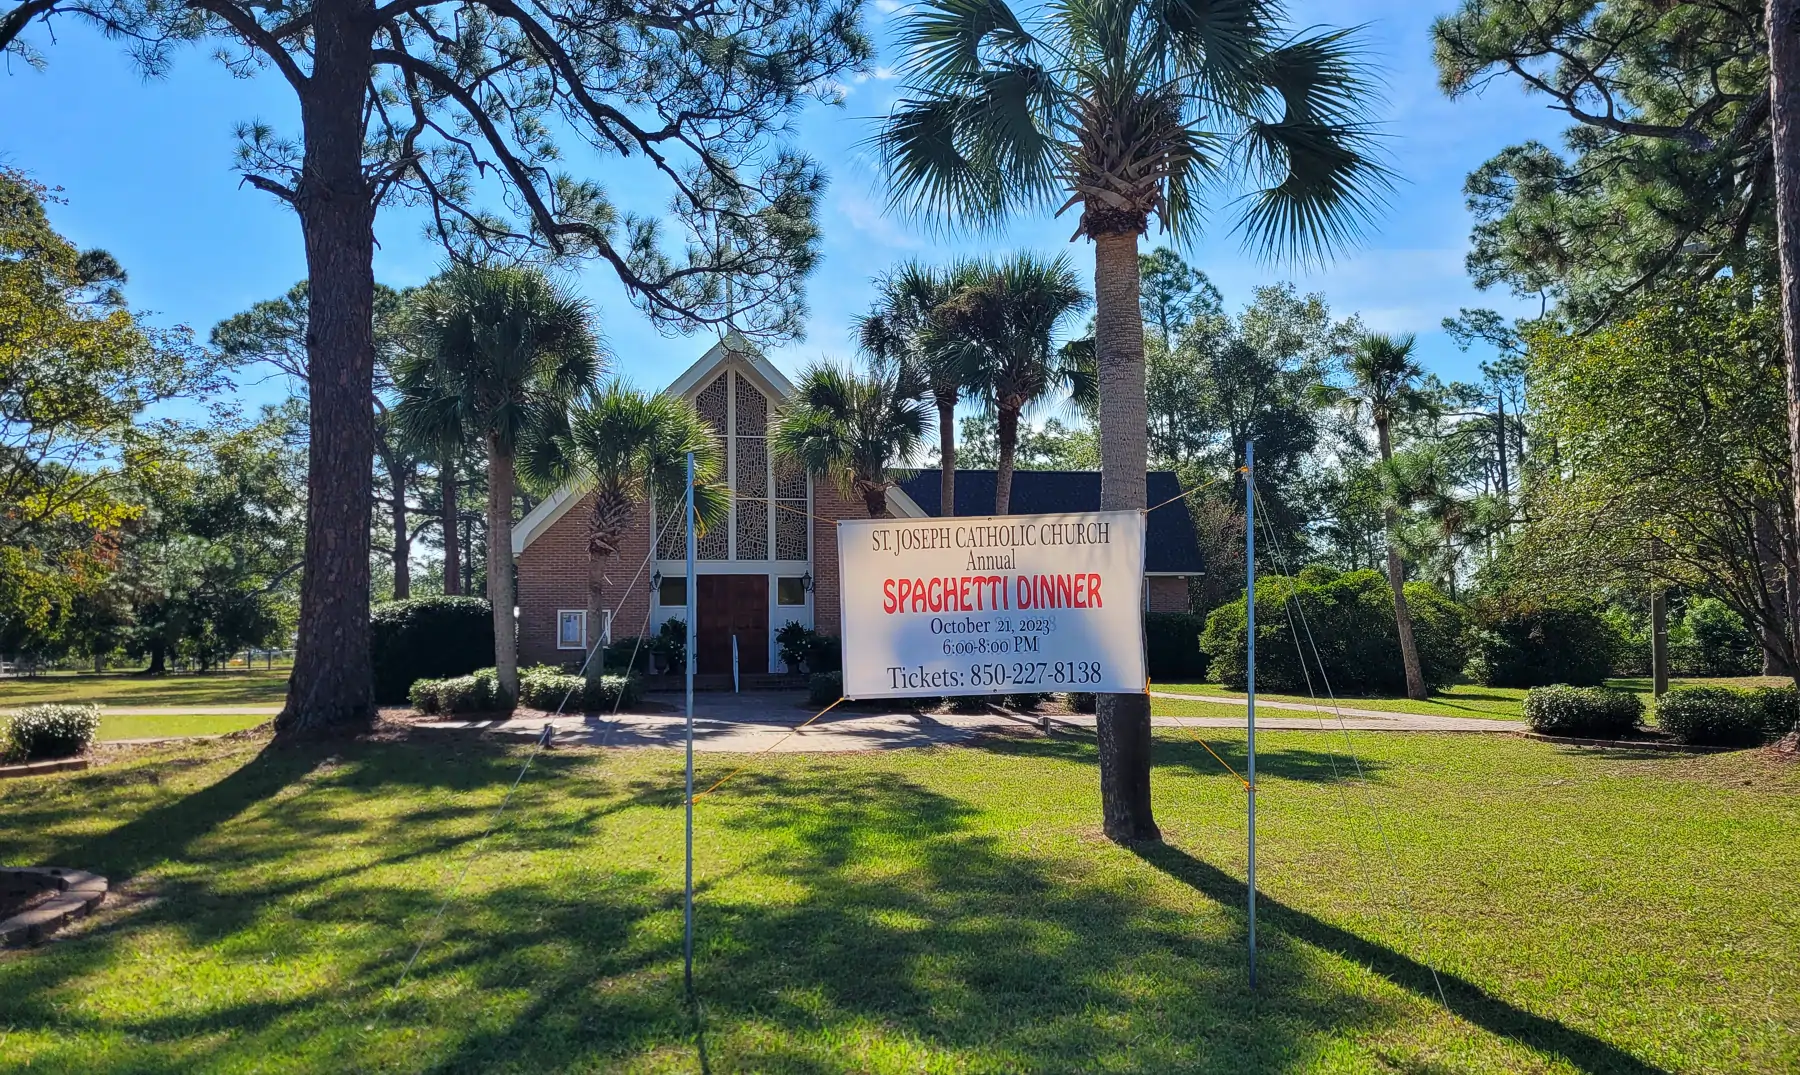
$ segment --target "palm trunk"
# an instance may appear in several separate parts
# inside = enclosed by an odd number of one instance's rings
[[[502,445],[498,437],[490,434],[487,445],[488,468],[487,533],[488,558],[487,569],[487,591],[492,610],[495,638],[495,664],[498,680],[504,696],[500,708],[508,708],[517,698],[517,644],[515,623],[514,568],[511,534],[511,516],[514,480],[512,455]]]
[[[458,527],[458,483],[455,470],[455,460],[442,463],[439,474],[441,498],[441,528],[443,532],[444,554],[444,594],[457,595],[462,592],[461,577],[461,552]]]
[[[1146,507],[1147,415],[1143,322],[1141,312],[1137,233],[1096,235],[1096,346],[1100,397],[1101,501],[1102,510],[1141,510]],[[1151,729],[1148,694],[1106,694],[1097,698],[1097,739],[1104,834],[1119,843],[1161,839],[1150,806]]]
[[[300,100],[305,154],[294,201],[302,226],[311,298],[307,337],[310,395],[308,505],[295,658],[284,709],[275,722],[278,735],[309,736],[367,727],[375,717],[370,656],[370,536],[374,422],[370,399],[373,383],[373,197],[362,167],[364,94],[372,61],[368,28],[373,0],[338,0],[313,7],[314,71]]]
[[[584,673],[589,685],[598,689],[605,671],[603,654],[594,650],[604,643],[605,611],[604,592],[610,555],[596,550],[594,542],[590,542],[587,612],[587,631]]]
[[[410,597],[410,551],[412,536],[409,528],[408,509],[406,498],[407,476],[403,467],[390,455],[384,461],[387,467],[392,491],[389,502],[390,517],[393,540],[391,559],[393,575],[393,598],[398,601]]]
[[[1405,570],[1397,544],[1398,514],[1390,505],[1383,511],[1387,569],[1394,605],[1408,697],[1415,700],[1425,700],[1428,696],[1418,655],[1410,613],[1404,593]],[[1377,432],[1380,455],[1384,462],[1391,462],[1392,454],[1389,426],[1385,419],[1377,419]]]
[[[1790,477],[1796,519],[1800,521],[1800,0],[1769,0],[1766,28],[1770,51],[1770,95],[1778,259],[1782,301],[1783,351],[1787,389]],[[1796,685],[1800,685],[1800,665],[1794,669]]]
[[[865,487],[862,495],[865,502],[865,507],[870,518],[887,518],[892,516],[888,504],[886,489],[882,487]]]
[[[1001,516],[1009,514],[1011,490],[1018,434],[1019,412],[1013,408],[1001,407],[997,414],[997,438],[998,452],[994,514]]]
[[[940,443],[940,516],[952,518],[955,514],[955,475],[956,469],[955,416],[956,404],[954,399],[947,403],[940,398],[937,402]]]

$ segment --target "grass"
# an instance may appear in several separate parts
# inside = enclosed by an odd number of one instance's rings
[[[0,1068],[79,1072],[279,1070],[753,1072],[1786,1072],[1800,1061],[1800,772],[1759,752],[1697,757],[1576,752],[1509,738],[1357,734],[1367,784],[1354,784],[1317,734],[1269,731],[1259,738],[1260,990],[1244,983],[1243,789],[1180,733],[1158,736],[1154,796],[1167,843],[1131,852],[1097,836],[1095,748],[1087,736],[985,741],[973,747],[829,756],[768,755],[697,806],[699,1032],[681,997],[681,762],[678,752],[558,750],[539,757],[441,922],[433,918],[517,773],[526,748],[458,738],[268,749],[242,739],[159,749],[86,773],[0,782],[0,862],[71,864],[108,874],[121,894],[93,924],[43,949],[0,954]],[[702,782],[743,760],[701,756]],[[1219,736],[1212,743],[1241,770],[1242,742]],[[419,942],[427,942],[408,979],[400,971]]]
[[[1520,720],[1524,689],[1461,684],[1444,689],[1423,702],[1402,698],[1383,698],[1339,697],[1338,702],[1341,707],[1430,715]],[[1156,691],[1209,696],[1241,697],[1242,693],[1215,683],[1170,683],[1154,682],[1151,688]],[[1258,691],[1259,700],[1328,704],[1328,699],[1322,694],[1317,698],[1305,695],[1272,694]],[[1270,715],[1280,715],[1272,709]]]
[[[51,673],[30,677],[0,679],[0,709],[40,702],[91,702],[119,706],[209,706],[214,705],[255,706],[280,705],[284,699],[289,671],[286,667],[269,670],[234,670],[205,673],[174,673],[153,677],[130,673]]]
[[[199,735],[217,735],[245,729],[270,720],[268,716],[231,714],[119,715],[103,713],[97,738],[102,741]]]

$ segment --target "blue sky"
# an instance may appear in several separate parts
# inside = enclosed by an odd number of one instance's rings
[[[203,334],[218,320],[284,290],[305,274],[298,223],[274,198],[240,185],[231,168],[234,124],[257,118],[294,131],[297,112],[285,83],[273,74],[238,81],[200,48],[184,53],[168,77],[146,82],[117,46],[69,21],[61,21],[53,45],[39,28],[32,35],[51,63],[41,74],[14,62],[0,80],[0,158],[61,189],[68,204],[52,207],[53,221],[74,242],[111,250],[131,273],[130,300],[166,323],[184,323]],[[1432,17],[1455,6],[1392,0],[1324,0],[1293,4],[1296,20],[1327,26],[1362,24],[1388,98],[1381,111],[1399,184],[1388,210],[1360,247],[1312,271],[1258,261],[1240,250],[1227,209],[1187,259],[1206,271],[1234,308],[1259,284],[1293,279],[1303,290],[1324,292],[1338,316],[1358,311],[1372,329],[1418,332],[1425,364],[1448,379],[1472,376],[1480,355],[1463,355],[1437,327],[1461,306],[1491,306],[1507,313],[1534,312],[1502,293],[1478,293],[1462,269],[1470,221],[1460,193],[1465,175],[1500,148],[1532,137],[1554,140],[1562,127],[1554,114],[1511,84],[1497,84],[1480,97],[1451,103],[1436,89],[1428,32]],[[890,31],[901,13],[895,0],[872,0],[867,19],[879,48],[876,71],[850,87],[843,107],[814,106],[795,124],[797,146],[827,164],[833,182],[822,212],[824,261],[808,288],[812,313],[806,338],[772,352],[777,364],[791,371],[813,359],[850,355],[849,323],[870,301],[869,279],[898,260],[1029,248],[1067,252],[1090,274],[1092,245],[1068,242],[1072,220],[1021,220],[1002,234],[950,239],[886,213],[875,164],[859,146],[896,96]],[[629,304],[607,269],[594,265],[577,280],[597,308],[619,371],[642,386],[664,385],[705,349],[711,338],[664,338]],[[378,224],[377,279],[397,287],[420,283],[432,274],[442,257],[411,216],[390,210]],[[617,163],[599,161],[597,178],[627,203],[656,204],[665,192],[633,188],[631,173],[607,174]],[[243,396],[257,402],[279,397],[282,385],[244,377]]]

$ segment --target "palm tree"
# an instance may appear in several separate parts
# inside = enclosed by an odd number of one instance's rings
[[[569,400],[592,384],[600,369],[600,351],[586,304],[536,269],[458,265],[448,269],[422,291],[415,304],[415,316],[426,346],[396,370],[401,420],[420,443],[444,445],[457,437],[480,438],[485,444],[487,465],[487,589],[494,620],[497,676],[508,699],[517,698],[517,656],[512,529],[516,450],[534,431],[563,412]]]
[[[966,388],[959,357],[941,345],[943,335],[935,331],[934,315],[965,284],[970,268],[967,262],[938,270],[914,262],[903,263],[877,281],[878,299],[870,311],[856,322],[859,347],[880,367],[904,364],[919,372],[936,407],[940,463],[940,511],[944,517],[955,516],[956,408]]]
[[[783,404],[772,422],[771,446],[776,455],[800,465],[814,475],[831,478],[846,495],[862,499],[871,518],[889,517],[887,490],[897,484],[897,472],[916,452],[925,433],[926,415],[921,399],[925,385],[917,371],[905,366],[872,369],[866,376],[822,362],[805,370],[793,395]]]
[[[1191,241],[1201,225],[1207,184],[1239,179],[1253,187],[1239,221],[1247,239],[1269,254],[1315,256],[1356,235],[1388,182],[1363,111],[1371,90],[1350,33],[1293,34],[1276,0],[1204,5],[1117,0],[1057,3],[1041,7],[1034,32],[1001,0],[923,0],[912,8],[902,38],[904,96],[878,136],[896,203],[945,223],[994,226],[1014,211],[1081,207],[1075,234],[1095,241],[1096,352],[1101,402],[1102,508],[1145,508],[1147,420],[1138,244],[1154,217],[1176,246]],[[1100,699],[1098,725],[1104,829],[1115,840],[1157,839],[1149,798],[1150,728],[1146,695],[1107,695]]]
[[[1359,412],[1366,411],[1375,428],[1378,451],[1384,467],[1392,471],[1394,464],[1392,429],[1394,422],[1423,410],[1429,402],[1417,385],[1424,371],[1412,355],[1416,339],[1410,334],[1397,337],[1381,334],[1363,335],[1345,362],[1352,384],[1335,394],[1348,406]],[[1387,570],[1392,594],[1409,698],[1422,701],[1428,696],[1404,592],[1405,566],[1400,545],[1399,520],[1395,497],[1388,496],[1383,509]]]
[[[1090,302],[1066,254],[1047,260],[1026,252],[1000,264],[982,266],[973,279],[940,308],[937,319],[939,333],[948,337],[942,349],[956,356],[965,382],[980,394],[996,417],[998,455],[994,515],[1008,515],[1020,416],[1023,410],[1067,386],[1080,395],[1092,381],[1087,373],[1055,347],[1053,339],[1067,318],[1086,309]]]
[[[604,625],[606,571],[632,521],[635,506],[652,498],[664,504],[685,500],[687,454],[695,455],[695,508],[701,531],[728,518],[730,493],[719,481],[724,457],[717,436],[689,400],[662,395],[648,396],[616,381],[577,400],[562,417],[528,440],[521,452],[521,474],[529,486],[543,492],[571,483],[592,487],[593,508],[589,523],[589,584],[587,622],[597,638]],[[605,664],[590,658],[585,666],[589,681],[597,684]]]

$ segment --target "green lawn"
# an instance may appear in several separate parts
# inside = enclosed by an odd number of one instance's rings
[[[91,702],[119,706],[141,706],[280,705],[284,699],[289,669],[279,667],[273,670],[232,670],[207,673],[173,673],[155,678],[129,673],[78,674],[50,673],[39,676],[0,679],[0,709],[38,702]]]
[[[1259,738],[1262,989],[1251,994],[1243,978],[1243,791],[1200,747],[1174,731],[1159,738],[1154,793],[1167,844],[1133,853],[1098,837],[1094,745],[1082,736],[831,757],[766,756],[698,807],[698,985],[705,1025],[699,1036],[681,1000],[681,819],[678,752],[560,750],[541,756],[441,924],[431,918],[517,771],[524,749],[462,738],[260,750],[257,741],[221,741],[160,750],[85,773],[0,782],[0,862],[87,866],[122,882],[122,894],[93,926],[44,949],[0,954],[0,1068],[58,1071],[288,1071],[949,1072],[963,1071],[1786,1072],[1800,1066],[1800,775],[1759,752],[1693,757],[1567,751],[1511,738],[1357,734],[1367,785],[1350,783],[1334,737],[1272,731]],[[433,939],[403,986],[400,967],[421,937]],[[702,781],[743,760],[702,756]],[[1212,741],[1241,770],[1241,739]]]
[[[267,716],[230,714],[128,715],[107,714],[103,712],[98,737],[102,741],[199,735],[214,735],[232,732],[255,726],[271,719]]]
[[[1515,688],[1495,688],[1464,684],[1448,688],[1436,694],[1429,701],[1419,702],[1404,698],[1382,698],[1338,697],[1339,706],[1349,708],[1448,716],[1482,718],[1520,719],[1524,690]],[[1230,690],[1216,683],[1173,683],[1153,682],[1152,690],[1174,693],[1241,697],[1243,692]],[[1301,695],[1259,693],[1258,699],[1306,703],[1329,704],[1322,691],[1319,698]]]

